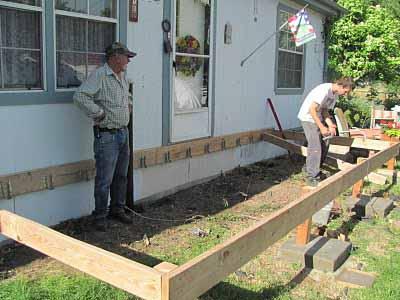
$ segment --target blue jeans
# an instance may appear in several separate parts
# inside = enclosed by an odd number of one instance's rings
[[[100,132],[99,135],[94,137],[94,149],[96,165],[96,171],[94,195],[95,199],[95,209],[93,214],[97,218],[104,218],[107,214],[107,210],[109,194],[111,199],[110,206],[110,211],[120,211],[124,209],[126,200],[127,186],[127,177],[130,153],[129,144],[128,130],[125,128],[114,132]]]

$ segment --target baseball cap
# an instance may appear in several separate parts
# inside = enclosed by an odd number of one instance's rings
[[[113,43],[105,49],[105,53],[107,57],[109,57],[115,54],[119,54],[126,55],[131,58],[136,56],[137,55],[136,53],[131,51],[123,44],[119,42],[115,42]]]

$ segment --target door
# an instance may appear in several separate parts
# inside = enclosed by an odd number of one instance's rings
[[[210,84],[212,81],[212,71],[211,73],[212,60],[211,56],[213,44],[212,20],[213,20],[212,0],[173,0],[174,23],[173,32],[173,73],[171,77],[172,81],[171,114],[171,142],[176,142],[210,136],[211,134],[211,101],[212,97],[211,93]]]

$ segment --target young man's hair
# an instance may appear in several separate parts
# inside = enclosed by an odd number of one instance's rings
[[[354,87],[354,82],[352,78],[348,77],[344,77],[342,78],[341,78],[335,81],[335,83],[345,88],[349,88],[353,89]]]

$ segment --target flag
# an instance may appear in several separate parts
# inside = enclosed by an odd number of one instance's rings
[[[295,15],[289,18],[288,23],[289,27],[291,31],[294,36],[294,40],[296,44],[297,48],[298,47],[312,40],[316,39],[316,36],[315,31],[309,20],[309,17],[305,9],[303,9],[300,11]]]

